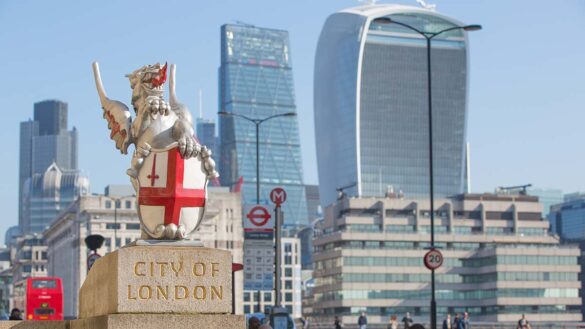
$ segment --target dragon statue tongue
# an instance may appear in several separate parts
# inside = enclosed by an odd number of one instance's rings
[[[167,64],[165,61],[165,65],[159,69],[158,75],[154,77],[151,79],[151,83],[153,87],[158,87],[162,85],[166,82],[167,76]]]

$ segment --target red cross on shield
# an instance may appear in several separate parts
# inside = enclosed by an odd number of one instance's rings
[[[138,193],[138,204],[139,216],[145,230],[153,236],[157,226],[173,224],[178,226],[183,225],[187,234],[196,229],[202,219],[206,202],[207,193],[207,176],[203,169],[202,161],[196,157],[185,160],[181,156],[176,146],[167,151],[153,151],[145,159],[138,176],[138,180],[140,187]]]

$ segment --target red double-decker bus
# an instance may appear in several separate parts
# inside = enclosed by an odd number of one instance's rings
[[[23,319],[28,320],[63,320],[63,291],[61,279],[56,277],[37,277],[35,278],[28,278],[15,284],[14,287],[14,307],[19,308],[23,313]]]

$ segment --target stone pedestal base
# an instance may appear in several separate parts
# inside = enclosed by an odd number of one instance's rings
[[[178,315],[172,314],[112,314],[70,321],[69,329],[158,329],[162,328],[183,329],[192,329],[196,328],[213,329],[246,329],[245,316],[226,314],[221,315],[205,314]]]
[[[104,315],[115,314],[229,314],[232,310],[232,257],[229,251],[209,248],[188,246],[182,243],[167,243],[159,245],[133,246],[117,250],[97,260],[90,271],[79,292],[79,319],[96,318]]]
[[[67,325],[68,321],[0,321],[0,329],[10,329],[8,328],[17,329],[21,329],[19,328],[26,329],[68,329]]]

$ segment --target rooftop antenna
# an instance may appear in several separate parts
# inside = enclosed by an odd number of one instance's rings
[[[432,4],[428,3],[424,0],[416,0],[417,3],[423,8],[434,11],[436,8],[436,4]]]

